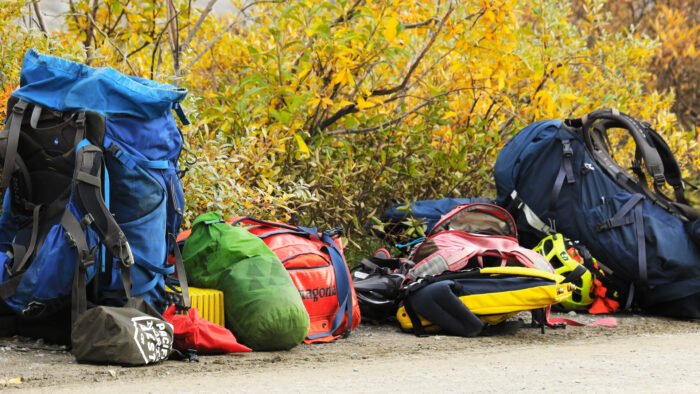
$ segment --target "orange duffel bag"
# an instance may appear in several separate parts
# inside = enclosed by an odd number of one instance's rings
[[[240,217],[227,221],[233,225],[240,225],[263,240],[266,244],[280,259],[299,291],[310,318],[311,325],[305,343],[330,342],[342,336],[347,336],[360,322],[360,311],[349,270],[346,264],[339,235],[339,230],[320,232],[317,229],[265,221],[248,217]]]

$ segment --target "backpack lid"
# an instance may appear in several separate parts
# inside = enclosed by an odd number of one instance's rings
[[[184,99],[187,93],[186,89],[133,76],[123,74],[109,67],[96,68],[57,57],[42,54],[31,48],[25,55],[20,78],[20,88],[14,91],[13,95],[25,101],[58,111],[90,111],[99,113],[108,118],[115,116],[131,116],[142,119],[155,119],[172,109],[176,109],[178,103]]]
[[[496,205],[483,203],[473,203],[460,205],[443,216],[435,225],[428,235],[429,236],[441,231],[448,230],[457,230],[475,234],[490,235],[500,235],[513,237],[517,239],[517,226],[511,215],[504,209]]]

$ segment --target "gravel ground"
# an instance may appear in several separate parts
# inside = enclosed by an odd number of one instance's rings
[[[201,356],[198,363],[169,361],[153,366],[130,368],[78,364],[64,348],[25,338],[0,338],[0,390],[20,389],[24,391],[45,393],[78,392],[298,392],[334,390],[345,392],[424,392],[447,391],[453,392],[556,391],[584,390],[598,392],[700,392],[700,376],[695,367],[700,361],[700,327],[699,322],[630,315],[617,315],[618,327],[568,327],[564,329],[547,329],[543,336],[538,329],[525,328],[510,336],[470,338],[439,336],[420,338],[402,332],[394,325],[363,325],[348,338],[328,344],[299,346],[286,352],[259,352],[218,356]],[[576,319],[586,322],[594,321],[594,316],[580,315]]]

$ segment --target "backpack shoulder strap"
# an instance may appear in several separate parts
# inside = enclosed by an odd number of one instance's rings
[[[24,117],[24,113],[28,105],[27,102],[20,100],[14,104],[10,113],[6,130],[8,131],[0,136],[0,140],[6,140],[6,144],[3,144],[2,154],[4,157],[3,172],[2,177],[0,180],[0,189],[4,190],[9,184],[14,168],[17,152],[21,127]]]
[[[120,261],[127,268],[134,264],[134,259],[126,237],[105,204],[102,193],[103,164],[103,154],[102,150],[85,139],[76,148],[77,153],[76,160],[76,168],[74,176],[74,193],[77,203],[92,225],[111,254]]]
[[[651,176],[654,184],[660,186],[666,183],[664,165],[660,155],[650,138],[647,134],[645,128],[637,121],[631,117],[616,110],[607,109],[595,111],[583,117],[581,130],[586,144],[592,152],[595,152],[592,136],[594,132],[594,126],[597,122],[602,121],[604,130],[612,128],[621,128],[627,130],[633,138],[648,171]]]

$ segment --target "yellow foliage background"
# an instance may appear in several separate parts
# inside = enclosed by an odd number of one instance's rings
[[[184,105],[194,125],[184,129],[189,153],[183,156],[188,221],[205,210],[219,210],[230,216],[244,214],[330,227],[342,224],[356,242],[366,230],[366,224],[392,202],[449,196],[493,196],[492,167],[501,145],[524,125],[540,119],[579,116],[600,107],[615,108],[649,122],[669,141],[688,176],[698,178],[697,128],[699,32],[697,2],[656,3],[629,1],[480,0],[475,2],[338,0],[334,2],[302,1],[276,1],[234,2],[238,13],[214,16],[209,7],[194,8],[188,0],[149,1],[73,0],[61,30],[44,33],[32,2],[0,0],[0,20],[13,22],[0,24],[0,98],[4,101],[18,84],[22,56],[28,48],[186,87],[191,91]]]

